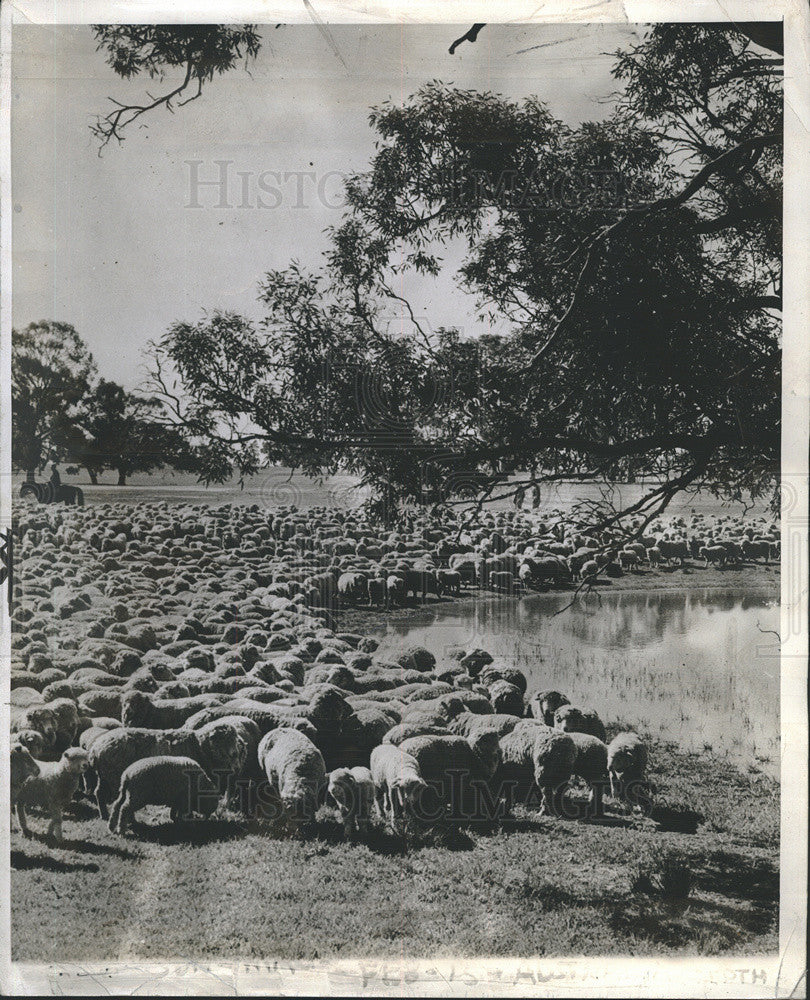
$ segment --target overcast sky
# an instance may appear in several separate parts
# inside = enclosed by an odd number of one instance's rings
[[[487,26],[474,44],[463,44],[451,58],[447,45],[468,26],[330,26],[337,53],[315,25],[262,26],[263,49],[247,74],[242,67],[208,84],[201,98],[172,115],[160,108],[150,114],[147,128],[133,127],[122,146],[110,145],[98,156],[98,142],[88,128],[97,113],[109,110],[108,97],[143,99],[145,90],[160,94],[161,83],[146,80],[122,81],[108,68],[88,26],[15,27],[13,39],[12,179],[13,183],[14,326],[48,318],[72,323],[93,351],[101,374],[133,388],[141,381],[142,348],[176,320],[197,320],[204,309],[231,309],[257,317],[256,288],[265,270],[285,266],[292,257],[317,267],[326,242],[322,230],[341,219],[339,174],[367,166],[375,140],[367,120],[369,107],[388,99],[401,102],[429,80],[495,92],[513,99],[535,94],[568,124],[602,118],[610,111],[612,53],[638,39],[637,30],[624,24],[592,25]],[[405,283],[405,293],[430,326],[455,325],[473,333],[477,328],[471,301],[455,290],[449,273],[436,284]],[[219,207],[220,189],[192,186],[192,170],[202,182],[226,175],[225,207]],[[263,179],[279,188],[278,196],[261,192],[258,179],[267,170],[294,176]]]

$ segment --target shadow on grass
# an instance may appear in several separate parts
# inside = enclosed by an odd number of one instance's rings
[[[401,855],[427,848],[439,848],[450,851],[471,850],[475,844],[465,831],[453,825],[439,826],[428,828],[411,827],[403,834],[392,831],[388,826],[378,823],[371,825],[365,834],[353,834],[346,838],[341,822],[323,818],[317,822],[314,837],[320,841],[333,844],[343,843],[362,844],[374,853],[386,856]]]
[[[663,802],[654,804],[649,817],[658,825],[660,831],[692,834],[696,833],[699,826],[705,819],[703,814],[679,803],[673,804]]]
[[[136,821],[131,824],[130,831],[136,839],[165,846],[184,845],[199,846],[211,843],[244,838],[248,832],[248,823],[239,821],[211,819],[213,820],[181,820],[175,823],[169,822],[154,824],[147,824]]]
[[[754,935],[759,936],[776,931],[779,895],[779,874],[770,863],[718,850],[704,860],[687,856],[673,858],[688,875],[683,892],[669,892],[660,878],[645,881],[646,888],[636,890],[635,894],[615,905],[610,920],[614,931],[671,947],[700,944],[701,953],[718,953]],[[666,858],[659,871],[666,868]]]
[[[65,873],[81,871],[95,873],[99,871],[99,865],[91,862],[69,862],[47,855],[30,855],[18,850],[10,850],[10,865],[13,870],[34,870],[38,869],[55,873]]]

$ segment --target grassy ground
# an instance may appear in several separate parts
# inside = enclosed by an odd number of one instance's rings
[[[378,826],[363,843],[346,843],[332,813],[323,808],[315,837],[307,840],[279,840],[228,813],[208,822],[171,826],[164,811],[144,812],[135,837],[116,838],[83,802],[65,822],[65,845],[56,850],[12,832],[12,957],[16,960],[67,960],[265,958],[496,956],[596,954],[763,953],[777,949],[779,800],[777,784],[752,767],[745,774],[706,754],[688,755],[661,743],[653,745],[651,775],[660,792],[651,819],[629,819],[615,811],[603,823],[543,818],[526,810],[489,832],[460,831],[423,837],[409,845]],[[31,829],[43,831],[45,819],[33,816]]]

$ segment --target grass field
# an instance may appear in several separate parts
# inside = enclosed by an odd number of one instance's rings
[[[752,766],[746,774],[708,755],[685,754],[668,745],[653,742],[651,775],[660,792],[651,819],[632,819],[609,811],[603,823],[544,818],[526,810],[489,832],[439,832],[408,844],[377,826],[365,842],[347,844],[330,810],[321,809],[316,836],[307,840],[276,840],[260,827],[226,813],[210,822],[172,826],[162,811],[144,812],[136,838],[114,837],[85,803],[65,822],[65,847],[56,850],[12,832],[12,958],[19,961],[251,958],[522,956],[596,954],[763,953],[777,950],[779,785]],[[31,829],[43,831],[46,820],[33,815]]]

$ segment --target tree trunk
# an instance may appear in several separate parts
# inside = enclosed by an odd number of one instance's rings
[[[36,469],[28,469],[26,472],[26,483],[33,483],[36,481],[35,478]]]
[[[88,468],[87,471],[92,485],[98,485],[97,477],[97,473],[93,470]]]
[[[124,471],[118,469],[118,479],[117,486],[126,486],[126,475]]]

